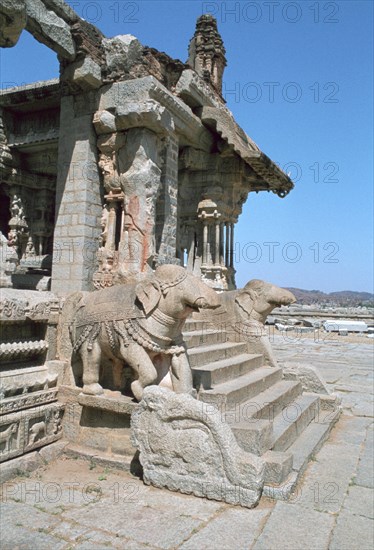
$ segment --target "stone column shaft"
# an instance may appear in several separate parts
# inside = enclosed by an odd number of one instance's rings
[[[115,203],[111,201],[108,201],[109,212],[108,217],[107,239],[105,248],[114,251],[115,249],[115,245],[116,223],[116,212]]]
[[[218,218],[217,218],[215,222],[215,266],[219,266],[220,264],[220,224]]]
[[[165,141],[164,147],[162,152],[163,160],[161,179],[161,189],[157,200],[156,213],[156,246],[159,259],[167,263],[175,263],[176,259],[177,241],[177,229],[178,207],[178,166],[179,144],[178,137],[175,133],[170,133]]]
[[[194,270],[193,269],[194,262],[195,242],[195,234],[193,229],[189,229],[188,240],[188,260],[187,264],[190,271]]]
[[[56,208],[52,276],[52,292],[61,293],[93,289],[92,277],[98,266],[97,253],[100,240],[102,208],[102,200],[100,194],[100,181],[97,162],[97,137],[92,122],[93,113],[97,110],[96,97],[93,93],[88,103],[87,96],[62,96],[61,103],[58,154],[58,170],[56,186]]]
[[[202,257],[202,265],[206,267],[207,262],[208,244],[208,225],[206,220],[203,220],[203,248],[202,252],[203,256]]]
[[[230,252],[229,265],[232,269],[234,266],[233,258],[234,252],[234,225],[232,222],[230,225]]]
[[[224,223],[221,222],[220,225],[220,244],[219,248],[220,260],[220,264],[223,268],[224,264]]]
[[[230,225],[227,221],[225,224],[226,233],[225,237],[225,266],[228,267],[229,267],[229,263],[230,237]]]

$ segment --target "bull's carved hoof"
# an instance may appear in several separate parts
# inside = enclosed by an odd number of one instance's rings
[[[101,385],[97,383],[92,383],[94,384],[86,384],[84,385],[82,390],[84,394],[91,395],[100,395],[104,393],[104,391]]]
[[[143,388],[141,384],[136,380],[131,383],[131,389],[135,398],[139,401],[141,400],[143,393]]]

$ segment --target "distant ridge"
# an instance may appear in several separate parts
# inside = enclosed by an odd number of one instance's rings
[[[374,294],[366,292],[348,291],[350,290],[327,293],[317,290],[307,290],[291,287],[286,288],[294,294],[299,304],[311,305],[316,304],[320,305],[325,304],[329,304],[339,306],[374,306]]]

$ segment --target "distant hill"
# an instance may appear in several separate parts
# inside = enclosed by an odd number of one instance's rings
[[[299,304],[311,305],[316,304],[321,305],[326,304],[338,306],[348,306],[352,307],[374,305],[374,294],[366,292],[347,291],[343,291],[327,293],[317,290],[307,290],[288,287],[288,290],[294,294]]]

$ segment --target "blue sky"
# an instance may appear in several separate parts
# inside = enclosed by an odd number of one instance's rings
[[[107,36],[130,33],[138,37],[142,43],[166,52],[173,57],[186,61],[188,43],[194,31],[196,18],[204,12],[214,13],[226,47],[228,64],[224,76],[224,96],[237,121],[263,151],[289,173],[295,182],[295,189],[284,200],[271,193],[250,194],[236,228],[236,255],[237,282],[239,287],[252,278],[263,278],[281,285],[328,291],[343,290],[373,291],[373,93],[373,3],[369,1],[280,1],[222,2],[141,0],[136,2],[76,0],[69,2],[79,14],[98,26]],[[1,51],[0,72],[2,87],[59,76],[56,55],[25,32],[15,48]]]

